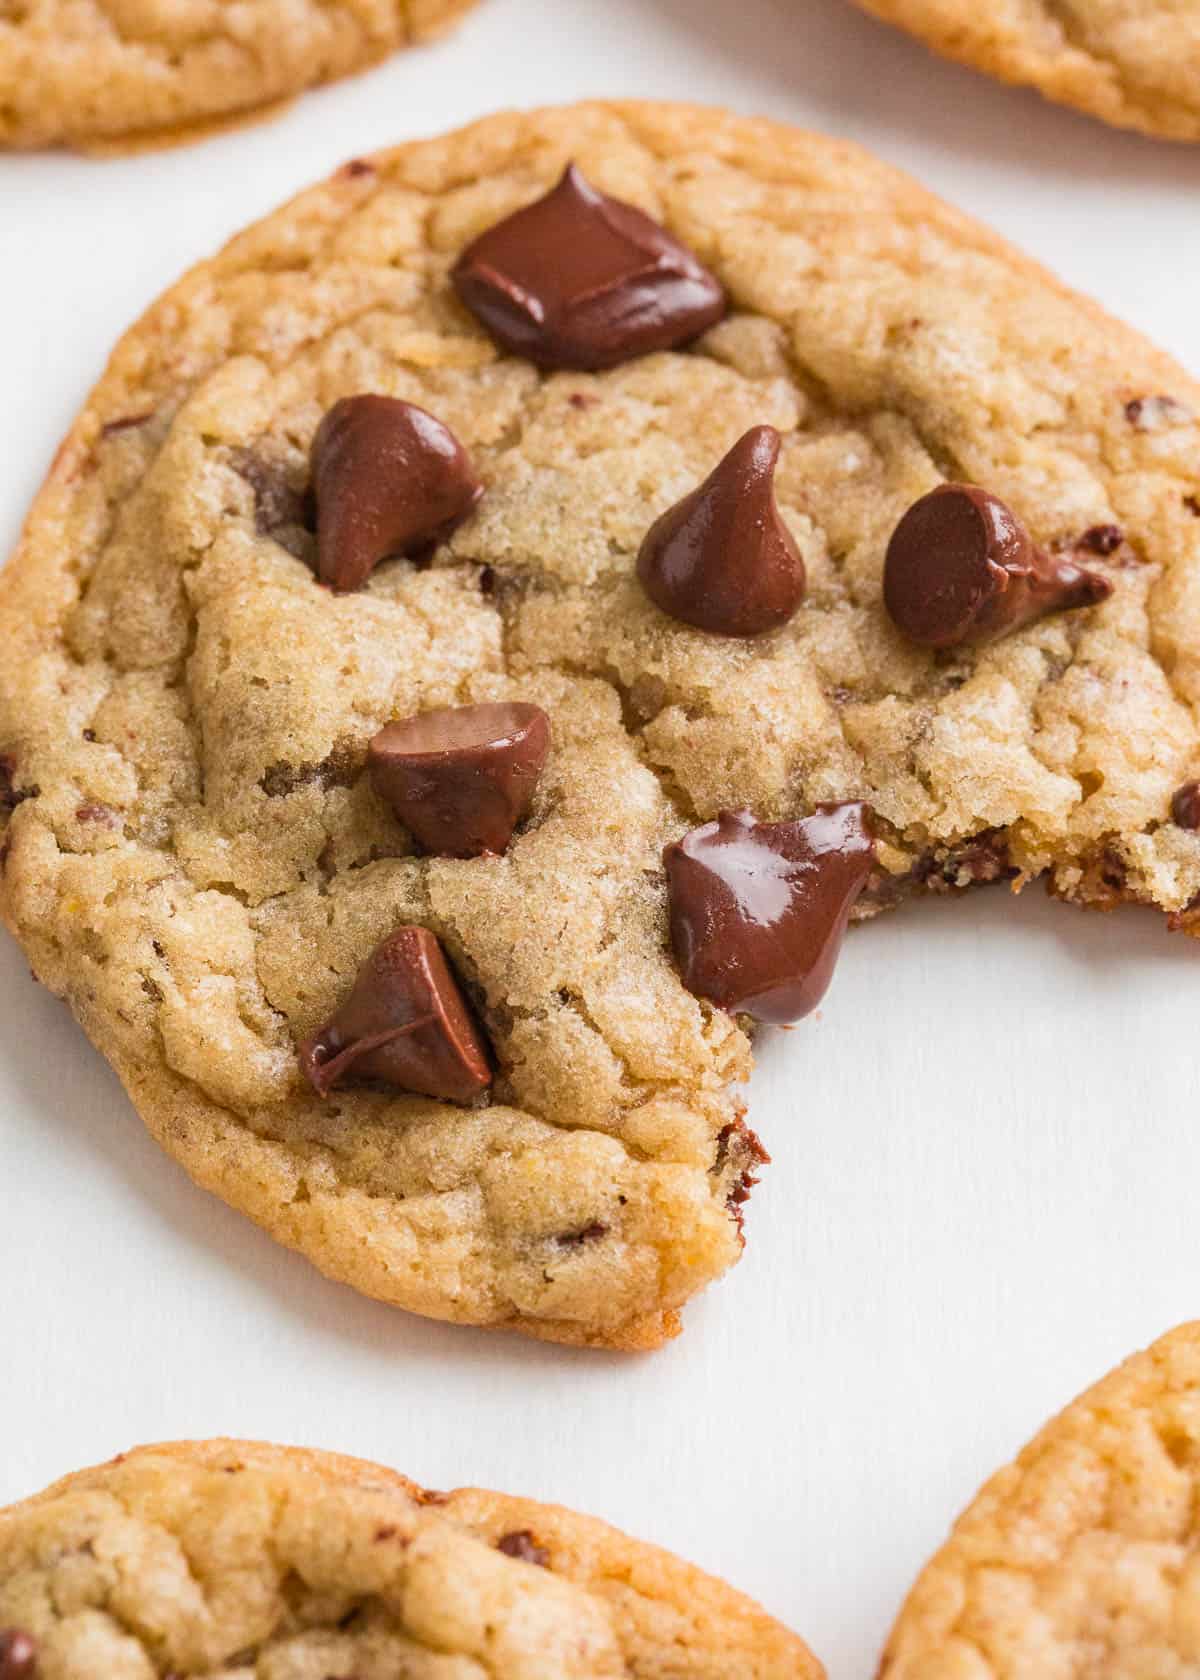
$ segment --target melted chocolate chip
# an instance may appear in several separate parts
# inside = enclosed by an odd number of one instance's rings
[[[507,1533],[496,1542],[496,1548],[509,1557],[544,1568],[549,1566],[550,1554],[546,1549],[537,1544],[530,1529]]]
[[[806,577],[803,559],[778,513],[774,493],[774,475],[780,447],[779,432],[763,424],[745,433],[699,487],[657,519],[644,537],[638,559],[638,575],[647,595],[660,609],[680,621],[720,635],[750,637],[775,629],[792,617],[804,596]]]
[[[1176,791],[1172,799],[1171,808],[1172,819],[1179,827],[1190,830],[1200,829],[1200,781],[1190,780],[1181,785]]]
[[[386,726],[369,743],[368,762],[373,786],[425,849],[436,854],[462,857],[504,853],[517,823],[527,814],[551,742],[547,714],[532,704],[511,702],[436,709]]]
[[[22,787],[17,786],[16,781],[17,764],[15,757],[10,754],[0,754],[0,814],[10,813],[27,799],[39,797],[40,787],[34,784]]]
[[[0,1630],[0,1680],[34,1680],[37,1670],[37,1646],[32,1636],[18,1629]]]
[[[1122,544],[1124,537],[1122,529],[1114,524],[1100,524],[1091,527],[1084,531],[1079,540],[1079,546],[1101,556],[1107,556],[1115,552]]]
[[[728,1010],[747,1013],[765,1022],[785,1023],[807,1015],[821,999],[829,983],[849,914],[871,871],[874,853],[866,808],[860,803],[823,806],[805,820],[772,824],[758,823],[749,811],[726,813],[665,848],[672,944],[683,981],[690,991]]]
[[[973,485],[945,484],[915,502],[899,521],[888,546],[884,574],[884,601],[895,624],[914,641],[933,648],[992,641],[1052,611],[1092,605],[1112,594],[1110,581],[1079,566],[1069,556],[1049,554],[1035,545],[1023,524],[1000,499]]]
[[[310,514],[305,495],[290,484],[282,465],[269,461],[252,449],[237,446],[229,451],[229,461],[235,472],[250,486],[254,498],[255,528],[259,534],[270,537],[296,556],[300,556],[306,545],[306,534],[310,526]]]
[[[727,301],[720,283],[689,251],[642,211],[595,190],[572,163],[551,193],[498,223],[475,240],[460,256],[451,277],[459,298],[503,348],[545,367],[583,370],[608,368],[645,353],[671,348],[694,338],[723,317]]]
[[[334,1086],[348,1081],[378,1081],[406,1091],[467,1104],[488,1088],[492,1078],[485,1043],[435,937],[422,927],[402,926],[384,939],[362,966],[348,997],[327,1023],[299,1047],[300,1067],[318,1094],[326,1096]]]
[[[726,1196],[726,1206],[735,1220],[740,1234],[744,1223],[744,1205],[748,1202],[751,1190],[758,1184],[757,1168],[770,1163],[771,1158],[756,1134],[739,1118],[722,1129],[717,1138],[717,1149],[713,1172],[718,1179],[726,1178],[729,1185]]]
[[[314,437],[311,454],[317,509],[318,571],[321,580],[339,593],[360,588],[382,559],[410,555],[446,537],[471,510],[483,492],[468,455],[450,430],[439,420],[412,404],[381,395],[365,394],[339,400],[324,417]]]

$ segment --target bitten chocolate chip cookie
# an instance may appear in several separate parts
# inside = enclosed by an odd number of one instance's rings
[[[473,0],[236,0],[28,0],[0,0],[0,146],[26,148],[157,138],[242,114],[358,70],[447,27]]]
[[[988,1483],[918,1581],[891,1635],[879,1680],[1104,1680],[1184,1680],[1200,1666],[1200,1324],[1189,1324],[1165,1337],[1106,1377],[1046,1427],[1010,1466]]]
[[[486,1680],[730,1680],[821,1680],[822,1670],[803,1642],[734,1590],[664,1552],[568,1510],[474,1489],[434,1494],[379,1466],[330,1454],[241,1442],[219,1441],[143,1448],[61,1481],[43,1493],[0,1513],[0,1672],[6,1680],[145,1680],[155,1675],[210,1680]]]
[[[973,224],[853,148],[706,110],[630,105],[507,116],[347,167],[187,277],[126,339],[59,455],[0,588],[0,907],[33,963],[118,1069],[149,1128],[198,1181],[359,1290],[436,1317],[591,1344],[648,1348],[676,1331],[678,1307],[740,1257],[743,1204],[765,1151],[741,1118],[752,1022],[795,1020],[821,1000],[846,922],[914,893],[1037,876],[1078,904],[1148,903],[1188,927],[1200,917],[1200,735],[1200,392],[1166,359]]]
[[[985,0],[857,0],[865,9],[914,33],[942,54],[1011,82],[1033,86],[1052,99],[1076,107],[1113,124],[1179,140],[1200,140],[1200,7],[1192,0]]]

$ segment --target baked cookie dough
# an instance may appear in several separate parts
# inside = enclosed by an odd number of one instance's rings
[[[475,1489],[431,1494],[386,1468],[327,1453],[230,1441],[146,1447],[75,1475],[0,1514],[0,1670],[8,1680],[192,1680],[504,1680],[728,1680],[821,1680],[822,1670],[804,1644],[744,1596],[673,1556],[569,1510]]]
[[[650,1348],[678,1330],[678,1307],[740,1257],[742,1205],[762,1156],[738,1095],[752,1063],[747,1021],[683,986],[672,953],[665,863],[740,835],[739,809],[770,826],[865,802],[876,858],[858,913],[1000,877],[1036,878],[1080,905],[1147,904],[1189,926],[1200,889],[1200,836],[1175,797],[1200,768],[1200,390],[1169,360],[973,223],[854,147],[696,107],[626,104],[508,115],[347,166],[184,278],[124,339],[60,452],[0,584],[0,908],[40,979],[64,999],[119,1072],[149,1129],[194,1178],[341,1281],[420,1314],[591,1345]],[[553,186],[572,157],[588,181],[658,217],[728,288],[731,310],[696,343],[592,373],[546,372],[496,347],[456,298],[449,274],[468,242]],[[307,452],[332,404],[376,392],[431,412],[469,452],[484,493],[431,558],[380,564],[362,588],[339,594],[316,581]],[[1100,604],[1051,613],[981,647],[922,648],[895,629],[881,601],[885,551],[904,511],[948,477],[972,480],[1009,504],[1060,561],[1079,553],[1112,587]],[[757,638],[710,634],[654,607],[635,571],[644,536],[751,429],[781,433],[774,492],[808,583],[793,617]],[[299,1069],[373,953],[400,926],[434,934],[488,1038],[497,1072],[484,1107],[352,1086],[320,1097]],[[426,856],[372,784],[366,749],[384,725],[434,707],[501,702],[541,708],[553,735],[528,816],[502,856]]]
[[[1200,7],[1195,0],[985,0],[857,0],[865,9],[912,32],[944,55],[1010,82],[1035,87],[1049,98],[1077,108],[1110,123],[1177,140],[1200,140]]]
[[[0,0],[0,147],[23,148],[121,142],[178,137],[293,96],[314,85],[348,75],[447,27],[473,0],[142,0]]]
[[[950,1540],[923,1572],[891,1634],[879,1680],[1021,1680],[1034,1675],[1063,1680],[1181,1680],[1197,1671],[1200,1655],[1200,1324],[1188,1324],[1125,1363],[1049,1423],[1012,1465],[992,1479],[957,1524]]]

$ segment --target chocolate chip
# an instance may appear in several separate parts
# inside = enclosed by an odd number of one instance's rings
[[[1182,784],[1176,791],[1172,798],[1171,809],[1172,818],[1177,826],[1190,830],[1200,829],[1200,781],[1190,780]]]
[[[771,1158],[756,1134],[740,1118],[724,1127],[718,1135],[716,1157],[712,1171],[718,1180],[725,1179],[729,1186],[726,1193],[726,1205],[741,1232],[744,1221],[743,1209],[752,1189],[758,1184],[757,1168],[770,1162]]]
[[[726,812],[665,849],[672,944],[684,984],[694,993],[728,1010],[744,1012],[767,1022],[786,1023],[808,1014],[819,1002],[829,983],[850,911],[871,870],[874,852],[866,807],[859,803],[822,806],[804,820],[771,824],[757,822],[749,811]]]
[[[496,1548],[509,1557],[544,1568],[549,1567],[550,1553],[536,1542],[530,1529],[507,1533],[496,1542]]]
[[[465,450],[444,423],[413,404],[381,395],[365,394],[340,400],[325,415],[313,440],[311,458],[317,508],[318,570],[321,580],[339,593],[360,588],[381,561],[392,556],[407,556],[447,536],[479,500],[483,490]]]
[[[1114,524],[1100,524],[1091,527],[1084,531],[1079,539],[1079,546],[1101,556],[1108,556],[1117,550],[1125,539],[1122,529]]]
[[[492,1077],[485,1043],[435,937],[422,927],[402,926],[386,937],[365,961],[346,1000],[324,1026],[301,1045],[298,1054],[302,1071],[320,1096],[345,1081],[378,1081],[400,1089],[466,1104],[488,1088]]]
[[[0,1630],[0,1680],[34,1680],[37,1670],[37,1648],[33,1637],[19,1629]]]
[[[84,741],[91,743],[96,742],[97,738],[96,732],[92,729],[86,727],[82,732],[82,737]]]
[[[1021,521],[1000,499],[971,484],[944,484],[912,505],[898,523],[887,549],[883,585],[885,605],[895,624],[914,641],[931,648],[989,642],[1049,612],[1095,604],[1111,595],[1112,583],[1062,555],[1052,555],[1036,546]]]
[[[727,302],[720,282],[684,247],[644,212],[595,190],[572,163],[549,194],[491,227],[462,252],[451,277],[459,298],[503,348],[545,367],[585,370],[607,368],[648,352],[671,348],[696,337],[723,317]]]
[[[1200,517],[1200,497],[1193,495],[1186,495],[1183,499],[1185,507],[1192,516]]]
[[[374,165],[368,160],[353,158],[342,165],[338,172],[340,176],[353,179],[361,178],[376,174]]]
[[[1143,431],[1158,430],[1188,423],[1194,418],[1189,408],[1167,395],[1154,395],[1133,399],[1125,404],[1125,415],[1132,426]]]
[[[530,703],[508,702],[435,709],[386,726],[369,743],[368,763],[373,786],[425,849],[436,854],[462,857],[504,853],[517,823],[527,814],[550,745],[550,724],[545,712]]]
[[[36,783],[22,787],[16,785],[17,762],[12,754],[0,754],[0,814],[13,812],[24,800],[39,797],[41,789]]]
[[[304,494],[291,484],[282,465],[269,461],[251,448],[236,447],[229,450],[229,463],[233,469],[252,489],[255,511],[255,528],[259,534],[270,537],[293,554],[300,555],[304,546],[304,533],[309,527],[309,512]]]
[[[749,638],[775,629],[792,617],[804,596],[806,577],[803,560],[776,507],[773,477],[781,445],[778,431],[764,424],[745,433],[698,488],[658,518],[645,535],[638,558],[638,576],[647,595],[663,611],[680,621],[717,634]]]

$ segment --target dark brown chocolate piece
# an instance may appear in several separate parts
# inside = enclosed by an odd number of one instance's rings
[[[748,430],[697,488],[653,522],[643,541],[638,558],[638,575],[647,595],[661,610],[680,621],[717,634],[749,638],[777,628],[794,615],[806,591],[805,563],[778,512],[774,494],[774,475],[780,448],[780,434],[768,424]]]
[[[1176,791],[1172,799],[1171,812],[1173,821],[1181,828],[1192,830],[1200,829],[1200,781],[1190,780],[1182,784]]]
[[[0,1630],[0,1680],[35,1680],[37,1669],[37,1648],[32,1636],[18,1629]]]
[[[946,483],[920,499],[902,516],[889,543],[884,570],[884,601],[895,624],[914,641],[931,648],[990,642],[1052,611],[1092,605],[1112,594],[1109,580],[1076,564],[1068,554],[1051,555],[1035,545],[1023,523],[1001,500],[978,486]]]
[[[726,1125],[718,1135],[716,1156],[713,1172],[718,1179],[727,1178],[726,1207],[733,1217],[741,1235],[744,1225],[744,1207],[758,1182],[757,1169],[771,1162],[771,1158],[755,1132],[746,1126],[742,1117]]]
[[[746,1013],[766,1022],[783,1023],[801,1018],[817,1005],[828,986],[850,911],[870,873],[875,852],[866,807],[857,802],[822,806],[804,820],[770,824],[757,822],[749,811],[726,812],[665,849],[672,943],[683,981],[689,990],[727,1010]]]
[[[1079,545],[1100,556],[1109,556],[1119,548],[1124,540],[1122,528],[1114,524],[1099,524],[1088,528],[1082,534],[1079,540]]]
[[[369,743],[368,761],[372,784],[425,849],[436,854],[465,857],[505,852],[517,823],[527,814],[551,742],[548,716],[534,704],[508,702],[435,709],[386,726]]]
[[[545,367],[584,370],[608,368],[645,353],[671,348],[696,337],[723,317],[727,300],[720,282],[660,225],[641,211],[594,189],[572,163],[549,194],[488,229],[463,251],[451,275],[459,298],[503,348]]]
[[[299,1047],[300,1068],[321,1097],[344,1082],[378,1081],[403,1090],[465,1104],[471,1102],[490,1086],[492,1077],[486,1045],[434,935],[424,928],[402,925],[384,939],[364,963],[345,1002],[322,1028]]]
[[[549,1566],[549,1552],[535,1541],[531,1530],[521,1530],[511,1532],[501,1537],[496,1543],[496,1548],[509,1557],[544,1568]]]
[[[1159,394],[1135,398],[1125,404],[1125,415],[1132,426],[1141,431],[1150,431],[1168,428],[1189,423],[1194,417],[1190,409],[1171,396]]]
[[[312,442],[311,463],[317,509],[318,571],[321,580],[339,593],[360,588],[383,559],[411,554],[447,536],[474,506],[483,492],[468,455],[450,430],[438,419],[412,404],[385,396],[366,394],[340,400],[325,415]]]

